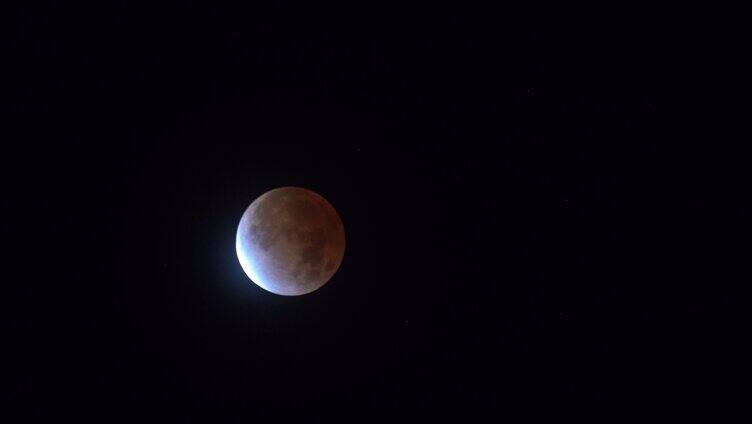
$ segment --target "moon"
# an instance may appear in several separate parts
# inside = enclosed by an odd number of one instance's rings
[[[236,252],[242,269],[253,282],[267,291],[283,296],[299,296],[317,290],[329,281],[341,265],[345,249],[345,233],[343,224],[336,210],[325,198],[310,190],[297,187],[282,187],[266,192],[251,203],[242,216],[236,232]]]

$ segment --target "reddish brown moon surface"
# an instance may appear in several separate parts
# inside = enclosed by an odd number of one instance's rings
[[[325,199],[313,191],[296,187],[283,187],[266,192],[251,203],[241,218],[236,235],[236,252],[243,270],[253,282],[266,290],[276,294],[290,296],[302,295],[317,290],[331,279],[341,264],[345,249],[345,234],[342,222],[334,207]]]

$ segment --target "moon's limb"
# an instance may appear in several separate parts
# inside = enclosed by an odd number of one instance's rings
[[[264,193],[249,206],[241,218],[236,235],[236,250],[241,266],[250,279],[262,288],[277,294],[291,296],[306,294],[316,290],[330,280],[342,262],[345,246],[344,228],[338,213],[327,200],[310,190],[294,187],[283,187]]]

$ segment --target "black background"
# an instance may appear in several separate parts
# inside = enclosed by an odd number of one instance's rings
[[[291,413],[315,420],[343,415],[352,420],[418,418],[560,414],[572,408],[616,415],[654,407],[701,409],[706,380],[723,373],[703,362],[714,349],[722,349],[727,335],[710,320],[727,312],[728,295],[714,296],[725,281],[703,250],[718,229],[700,224],[721,195],[704,176],[712,165],[691,137],[676,149],[665,67],[679,48],[663,37],[664,21],[620,23],[606,12],[586,25],[522,11],[385,10],[260,8],[194,3],[141,7],[104,1],[98,5],[25,6],[18,10],[23,57],[18,88],[24,97],[21,142],[35,157],[22,188],[43,239],[53,241],[44,264],[31,267],[25,284],[35,307],[22,318],[26,339],[22,366],[29,419],[74,414],[100,422],[167,420],[233,422]],[[237,262],[233,237],[241,214],[254,198],[273,187],[303,186],[322,194],[337,208],[345,224],[348,246],[342,267],[328,284],[310,295],[292,298],[275,296],[250,283]],[[40,249],[36,235],[25,249]]]

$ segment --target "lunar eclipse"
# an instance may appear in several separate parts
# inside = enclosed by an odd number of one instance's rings
[[[236,252],[241,265],[248,277],[259,286],[272,293],[288,296],[297,296],[316,291],[330,280],[341,264],[345,248],[345,235],[342,221],[333,206],[324,198],[311,190],[295,187],[283,187],[266,192],[251,203],[241,218],[236,235]]]

